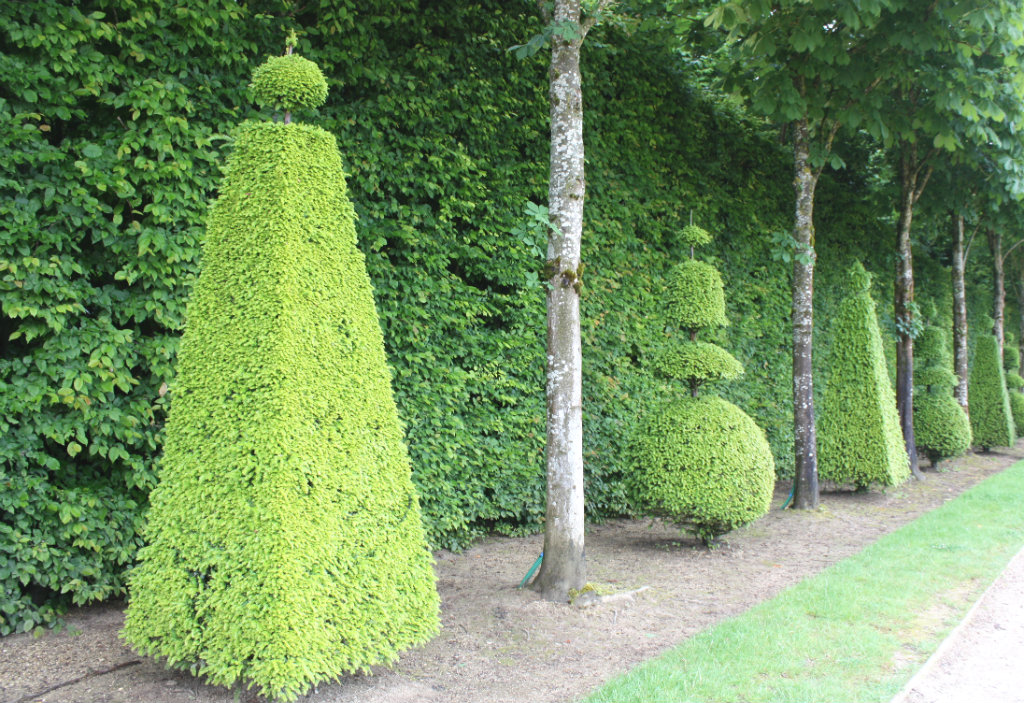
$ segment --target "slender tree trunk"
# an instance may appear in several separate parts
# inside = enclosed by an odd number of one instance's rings
[[[956,399],[965,412],[969,412],[968,393],[968,333],[964,275],[965,269],[964,246],[965,227],[963,215],[952,214],[953,231],[952,268],[953,312],[954,368],[957,378],[955,393]],[[1022,319],[1022,330],[1024,330],[1024,319]]]
[[[995,288],[993,315],[994,322],[993,331],[997,339],[1000,358],[1002,360],[1005,338],[1004,332],[1005,304],[1005,276],[1002,252],[1002,234],[991,227],[987,232],[988,243],[993,257],[993,269]]]
[[[913,337],[911,332],[914,321],[914,286],[911,239],[910,238],[914,204],[918,195],[918,164],[916,156],[916,147],[902,143],[900,154],[900,202],[897,228],[898,244],[898,255],[895,288],[895,318],[898,324],[896,393],[898,413],[913,476],[922,479],[916,447],[913,422]]]
[[[584,170],[583,115],[580,64],[581,38],[567,40],[556,35],[552,39],[552,55],[550,69],[550,109],[551,131],[549,209],[552,220],[558,231],[550,233],[548,249],[547,338],[547,501],[543,563],[533,586],[546,600],[568,601],[570,589],[581,589],[586,581],[584,542],[584,481],[582,443],[582,402],[579,273],[585,186]],[[580,0],[557,0],[554,9],[554,22],[580,22]]]
[[[819,497],[815,419],[814,408],[812,362],[813,338],[813,277],[815,264],[813,210],[817,176],[810,164],[809,128],[806,119],[794,123],[794,154],[796,203],[793,235],[801,249],[810,254],[809,259],[796,252],[793,263],[792,304],[794,436],[795,472],[792,507],[796,509],[813,509],[818,506]]]

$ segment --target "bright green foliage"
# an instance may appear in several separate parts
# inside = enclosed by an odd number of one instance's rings
[[[706,230],[696,225],[690,224],[682,228],[679,239],[683,244],[694,247],[703,246],[709,244],[712,240],[711,234]]]
[[[943,458],[961,455],[970,448],[972,438],[970,424],[966,414],[953,395],[952,390],[958,382],[952,370],[952,358],[948,341],[948,332],[939,327],[927,326],[915,340],[915,385],[913,413],[916,445],[919,452],[928,456],[933,465]]]
[[[635,477],[636,491],[653,511],[690,527],[707,545],[720,535],[757,519],[769,510],[774,480],[774,462],[763,431],[738,407],[714,395],[695,398],[682,397],[669,402],[648,415],[638,429],[635,448],[637,464],[642,468]]]
[[[661,376],[672,380],[687,381],[698,378],[701,382],[708,381],[729,380],[743,375],[743,367],[728,351],[714,344],[697,341],[687,341],[670,344],[653,359],[652,366]]]
[[[840,306],[832,325],[833,342],[829,362],[831,372],[825,389],[818,427],[819,476],[824,480],[864,487],[874,484],[885,486],[897,485],[909,477],[909,463],[900,429],[892,387],[888,375],[874,303],[869,293],[870,277],[858,261],[849,272],[851,293]]]
[[[1014,422],[1002,364],[998,349],[998,341],[994,335],[982,334],[976,340],[974,357],[969,379],[970,420],[974,444],[984,449],[1012,446],[1016,438]]]
[[[715,267],[691,259],[673,269],[668,282],[668,319],[677,332],[654,360],[654,370],[668,379],[685,382],[691,397],[671,398],[648,414],[636,431],[633,450],[634,466],[633,486],[640,503],[649,509],[693,530],[704,543],[710,545],[716,537],[762,516],[769,508],[774,481],[774,463],[764,431],[738,407],[718,397],[696,397],[698,387],[706,381],[733,378],[743,373],[743,367],[731,354],[714,344],[680,338],[682,329],[695,334],[694,328],[725,324],[723,283]],[[711,307],[715,313],[700,310],[701,304]]]
[[[489,531],[515,535],[539,529],[544,512],[544,290],[539,280],[547,221],[522,212],[547,193],[547,79],[544,56],[520,62],[504,50],[536,32],[539,20],[531,3],[389,0],[325,3],[139,0],[128,14],[112,0],[79,3],[21,0],[0,3],[0,61],[6,81],[0,105],[0,267],[0,630],[51,620],[55,608],[122,593],[124,571],[140,542],[135,530],[155,479],[173,366],[209,203],[222,176],[224,136],[255,111],[243,109],[253,56],[281,45],[282,31],[299,30],[298,51],[321,65],[334,89],[316,118],[343,146],[362,249],[374,288],[429,542],[456,550]],[[651,36],[602,25],[585,49],[588,180],[582,318],[588,515],[597,519],[631,511],[622,459],[637,421],[635,399],[662,392],[647,363],[663,332],[652,293],[682,250],[678,235],[690,218],[729,227],[729,239],[707,247],[729,285],[730,350],[746,367],[746,374],[720,391],[766,429],[781,473],[791,466],[792,433],[787,324],[790,298],[787,269],[772,261],[767,233],[791,221],[791,170],[777,140],[679,71],[679,57]],[[820,228],[822,262],[851,245],[833,232],[868,243],[877,226],[862,204],[862,192],[823,174],[820,187],[835,190],[823,205],[846,219]]]
[[[260,105],[283,111],[289,111],[301,108],[313,109],[320,106],[326,101],[328,90],[327,82],[320,69],[315,63],[296,54],[271,57],[254,71],[250,89],[255,100]]]
[[[1021,377],[1016,371],[1006,370],[1005,373],[1005,379],[1008,390],[1013,391],[1019,391],[1024,385],[1024,377]]]
[[[320,127],[249,121],[240,127],[220,195],[211,210],[200,276],[193,290],[179,355],[159,484],[154,492],[138,566],[132,572],[124,638],[139,651],[208,678],[214,684],[252,683],[266,696],[290,701],[318,683],[395,659],[399,650],[426,640],[438,630],[438,602],[432,566],[391,387],[383,340],[362,253],[357,249],[354,216],[335,139]]]
[[[1020,354],[1016,343],[1016,339],[1011,333],[1006,333],[1004,341],[1004,359],[1005,378],[1013,421],[1015,428],[1024,428],[1024,394],[1022,390],[1024,386],[1024,379],[1018,372],[1020,361]]]
[[[669,277],[666,293],[667,314],[672,323],[683,329],[696,329],[729,325],[725,313],[725,304],[722,279],[718,271],[709,264],[692,259],[685,261],[674,268]]]
[[[1020,352],[1013,342],[1012,338],[1008,335],[1004,342],[1004,369],[1008,372],[1018,373],[1020,365]]]

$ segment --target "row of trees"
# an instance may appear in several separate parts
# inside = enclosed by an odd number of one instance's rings
[[[1023,193],[1021,140],[1016,132],[1023,116],[1024,78],[1018,67],[1024,58],[1024,28],[1019,0],[934,0],[842,0],[835,2],[796,0],[724,0],[717,2],[678,1],[663,9],[644,4],[617,7],[626,15],[635,10],[648,16],[647,26],[671,27],[685,54],[700,53],[692,47],[699,35],[725,41],[714,52],[726,88],[742,96],[750,108],[776,126],[792,147],[795,197],[792,235],[787,244],[792,250],[793,401],[795,446],[794,509],[814,509],[819,503],[817,441],[812,364],[816,186],[824,169],[844,166],[836,144],[852,135],[868,135],[893,168],[899,194],[892,206],[897,257],[892,316],[897,330],[896,396],[899,420],[912,474],[921,478],[914,424],[914,341],[924,325],[914,294],[913,221],[926,189],[938,190],[948,209],[952,242],[957,397],[967,410],[967,342],[964,288],[965,221],[984,227],[997,265],[994,335],[1003,347],[1002,228],[1024,213],[1018,200]],[[548,348],[548,514],[544,566],[537,585],[546,596],[560,598],[584,582],[582,534],[582,454],[578,449],[580,360],[568,331],[579,327],[578,308],[560,298],[574,299],[583,201],[583,159],[579,51],[588,30],[611,6],[608,1],[555,0],[545,34],[551,41],[551,211],[556,232],[549,247]],[[551,3],[540,0],[541,12],[550,12]],[[703,26],[691,21],[702,14]]]

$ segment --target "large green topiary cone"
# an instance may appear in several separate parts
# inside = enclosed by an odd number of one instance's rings
[[[975,445],[985,449],[1012,446],[1015,441],[1015,430],[1010,403],[996,337],[988,333],[979,336],[976,342],[974,359],[969,378],[970,421]]]
[[[887,486],[899,484],[909,477],[909,462],[899,424],[894,395],[888,375],[874,303],[869,294],[863,267],[858,262],[850,272],[853,293],[841,303],[832,328],[831,373],[824,392],[818,438],[819,476],[824,480],[864,487],[874,484]]]
[[[385,356],[382,337],[363,257],[356,246],[354,217],[334,136],[318,128],[296,124],[246,123],[239,129],[220,197],[211,210],[200,275],[189,302],[187,323],[179,354],[159,485],[153,494],[144,548],[130,581],[130,602],[123,636],[135,649],[228,686],[240,681],[256,686],[263,695],[290,701],[316,684],[396,658],[398,651],[429,639],[438,629],[438,597]]]

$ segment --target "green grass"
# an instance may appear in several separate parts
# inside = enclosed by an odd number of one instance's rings
[[[738,616],[697,634],[679,646],[612,681],[585,699],[587,703],[753,702],[889,701],[967,610],[972,600],[987,587],[1024,543],[1024,512],[1019,505],[1024,489],[1024,462],[1020,462],[836,565]]]

